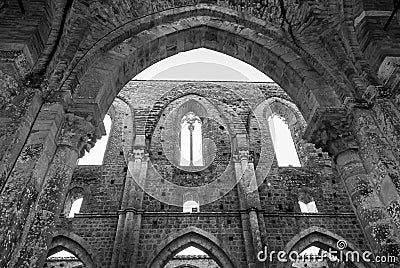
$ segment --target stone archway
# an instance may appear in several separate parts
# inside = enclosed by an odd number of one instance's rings
[[[57,252],[61,249],[63,249],[73,254],[85,264],[85,267],[92,268],[100,267],[91,256],[95,256],[90,252],[93,252],[90,247],[82,238],[74,234],[70,233],[58,233],[53,238],[47,254],[49,256]]]
[[[102,118],[121,88],[137,74],[155,62],[183,51],[203,47],[227,54],[246,62],[268,75],[286,91],[300,109],[306,120],[310,119],[312,115],[318,107],[331,107],[340,106],[342,102],[337,91],[343,90],[341,85],[335,85],[325,76],[320,74],[323,69],[317,71],[308,61],[307,57],[303,57],[296,48],[281,35],[278,30],[273,27],[267,28],[259,20],[241,17],[234,12],[230,13],[225,9],[201,6],[190,10],[178,10],[170,17],[172,11],[154,14],[149,24],[149,17],[125,25],[111,33],[105,38],[98,41],[77,64],[74,69],[61,85],[62,89],[75,92],[74,99],[75,104],[69,109],[78,114],[82,113],[81,106],[92,107],[84,112],[99,110],[100,114],[95,116],[96,119]],[[341,92],[340,96],[349,95],[349,92]],[[197,15],[192,16],[195,10]]]
[[[222,242],[209,233],[195,227],[189,227],[167,237],[164,243],[160,245],[154,253],[154,257],[150,260],[149,259],[144,267],[153,268],[161,268],[175,255],[181,250],[189,246],[195,246],[206,253],[222,267],[227,268],[237,268],[235,260],[231,254],[229,254],[229,250],[223,246]]]
[[[348,241],[342,237],[330,231],[320,227],[314,226],[301,232],[292,238],[286,245],[284,251],[289,254],[291,252],[295,252],[299,253],[303,251],[312,245],[319,247],[324,250],[328,251],[330,248],[334,250],[338,250],[337,245],[338,241],[346,241],[346,247],[341,251],[345,252],[358,252],[360,258],[360,262],[352,262],[352,267],[363,268],[374,267],[367,264],[361,257],[363,252],[357,248],[354,244]],[[285,263],[279,263],[281,268],[285,267],[289,267],[291,262]]]

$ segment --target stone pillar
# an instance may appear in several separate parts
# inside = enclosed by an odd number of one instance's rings
[[[42,94],[42,88],[33,86],[28,83],[24,83],[24,79],[31,69],[33,62],[31,62],[28,50],[10,50],[6,47],[0,48],[0,141],[0,189],[4,188],[7,178],[9,177],[15,163],[27,140],[30,131],[43,103]]]
[[[96,139],[94,126],[87,120],[81,117],[70,114],[66,114],[66,119],[60,134],[57,140],[57,147],[56,152],[52,160],[33,210],[33,219],[29,227],[25,226],[23,238],[26,238],[21,241],[21,248],[18,259],[13,259],[12,266],[17,267],[43,267],[46,259],[46,253],[52,238],[56,220],[60,214],[78,158],[83,156],[85,152],[90,150],[94,145]]]
[[[114,246],[111,267],[137,267],[136,262],[138,253],[139,239],[141,224],[141,215],[143,196],[143,190],[138,186],[143,184],[147,174],[148,155],[146,154],[143,146],[135,148],[129,158],[128,166],[129,170],[125,183],[123,196],[115,241]],[[135,142],[143,140],[137,137]]]
[[[395,96],[389,88],[385,86],[374,86],[370,85],[367,89],[363,96],[368,102],[374,112],[374,116],[379,127],[384,137],[390,145],[388,146],[393,152],[398,161],[400,161],[400,110],[396,105]],[[400,190],[400,182],[396,185]],[[400,84],[400,73],[399,75],[398,81]],[[400,66],[397,68],[400,69]]]
[[[390,215],[390,204],[398,199],[398,194],[390,180],[388,174],[392,172],[389,166],[384,164],[385,159],[393,159],[388,151],[382,145],[383,141],[378,127],[373,119],[371,111],[363,104],[352,102],[347,102],[347,109],[341,108],[333,108],[317,111],[306,132],[306,138],[317,146],[334,156],[336,167],[343,180],[355,211],[371,247],[376,254],[388,254],[399,257],[399,244],[398,227],[395,223],[394,217]],[[387,195],[382,195],[382,189],[386,189]]]
[[[258,252],[263,249],[258,218],[258,209],[260,208],[260,204],[254,168],[254,164],[249,161],[249,151],[241,150],[238,155],[234,156],[236,177],[238,182],[238,187],[240,207],[241,210],[247,212],[241,214],[243,231],[248,267],[263,267],[262,263],[258,262],[256,257]]]
[[[35,210],[35,204],[41,191],[46,173],[56,150],[56,145],[55,138],[62,124],[64,115],[64,108],[60,103],[54,104],[44,104],[41,108],[26,143],[23,148],[2,189],[1,188],[0,203],[0,267],[11,267],[10,263],[15,262],[18,256],[21,244],[20,242],[25,240],[26,230],[32,223]]]

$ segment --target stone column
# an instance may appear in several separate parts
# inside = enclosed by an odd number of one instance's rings
[[[384,158],[391,154],[383,148],[379,129],[372,117],[372,113],[363,103],[347,102],[347,109],[341,108],[333,108],[317,111],[306,132],[306,138],[317,146],[333,155],[337,169],[343,180],[357,216],[371,247],[376,254],[389,254],[395,256],[399,255],[399,245],[398,229],[391,214],[388,204],[398,199],[398,195],[390,181],[390,177],[385,175],[391,172],[388,166],[383,164]],[[389,195],[381,194],[384,187]]]
[[[56,145],[55,138],[62,124],[64,115],[64,108],[60,103],[53,104],[44,104],[41,108],[26,142],[1,191],[0,200],[0,267],[11,267],[10,263],[15,262],[18,257],[18,253],[21,245],[21,241],[25,240],[26,230],[31,225],[35,211],[35,204],[41,191],[46,173],[56,150]]]
[[[19,253],[18,259],[13,259],[12,266],[17,267],[43,267],[46,259],[46,252],[53,236],[56,221],[61,211],[78,158],[82,156],[93,147],[96,140],[95,131],[95,127],[87,120],[81,117],[70,114],[66,114],[66,119],[57,140],[57,148],[54,156],[52,160],[36,202],[32,211],[33,215],[33,219],[29,227],[25,225],[23,239],[21,242],[21,249]]]
[[[258,252],[262,249],[262,242],[258,217],[258,210],[260,207],[259,197],[257,188],[257,184],[255,175],[254,166],[249,160],[249,151],[241,150],[238,155],[234,156],[236,177],[238,182],[238,187],[240,207],[241,210],[247,212],[241,214],[242,220],[242,224],[248,267],[263,267],[262,263],[258,262],[256,257]]]
[[[128,165],[129,171],[125,183],[123,196],[117,230],[112,259],[111,267],[136,267],[136,263],[138,251],[139,238],[141,225],[141,215],[143,196],[143,190],[138,186],[143,184],[147,174],[148,155],[144,153],[146,152],[142,146],[134,149],[128,160]],[[137,137],[136,141],[141,140],[141,139]]]
[[[400,111],[396,103],[395,96],[389,88],[385,86],[374,86],[370,85],[367,89],[363,97],[367,100],[373,111],[376,121],[379,126],[380,130],[390,145],[389,147],[393,152],[398,161],[400,161]],[[400,181],[396,186],[400,189]],[[399,75],[399,81],[400,79],[400,73]]]
[[[0,144],[0,189],[4,187],[7,179],[9,177],[15,163],[27,140],[30,131],[43,103],[42,94],[42,88],[38,86],[34,86],[23,82],[25,77],[29,73],[33,63],[28,55],[28,51],[23,51],[18,49],[12,50],[6,47],[0,48],[0,140],[2,141]]]

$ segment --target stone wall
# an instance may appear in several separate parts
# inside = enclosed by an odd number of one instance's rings
[[[247,267],[246,244],[243,232],[247,224],[242,220],[248,216],[240,204],[243,195],[236,185],[226,192],[220,190],[217,197],[213,202],[205,204],[200,203],[200,213],[182,213],[182,204],[164,203],[159,197],[167,198],[174,193],[168,181],[178,184],[199,186],[218,180],[221,172],[218,167],[223,164],[219,158],[223,157],[228,164],[231,157],[229,147],[234,146],[234,134],[248,131],[250,139],[249,149],[254,156],[255,168],[259,160],[262,144],[256,141],[261,140],[271,146],[271,139],[261,137],[270,133],[261,130],[260,125],[255,119],[256,107],[260,104],[260,100],[276,97],[290,102],[290,98],[277,86],[272,83],[185,82],[149,81],[131,81],[120,94],[125,104],[119,100],[114,103],[111,113],[113,122],[103,166],[77,166],[70,187],[82,187],[84,199],[80,213],[73,218],[60,218],[58,230],[76,234],[90,245],[94,259],[101,265],[109,266],[116,246],[115,238],[119,229],[118,215],[125,212],[120,210],[125,180],[132,175],[128,169],[128,159],[125,153],[129,148],[128,136],[124,131],[130,126],[135,128],[134,133],[142,134],[145,138],[145,148],[149,153],[149,162],[155,166],[147,169],[145,189],[138,214],[141,218],[138,231],[138,239],[134,245],[137,251],[137,266],[144,267],[159,249],[159,245],[171,236],[190,227],[201,229],[220,241],[239,267]],[[262,233],[262,242],[275,250],[283,250],[288,242],[300,232],[314,226],[320,227],[339,235],[363,250],[368,248],[342,182],[335,171],[326,163],[327,156],[313,148],[314,158],[309,159],[305,167],[278,167],[275,159],[271,164],[271,168],[265,177],[257,178],[261,182],[258,190],[260,206],[258,211]],[[226,127],[229,134],[226,139],[218,133],[219,129],[215,127],[208,137],[217,141],[224,140],[223,146],[227,148],[228,155],[222,154],[213,161],[216,167],[203,171],[196,171],[194,176],[167,159],[164,144],[172,141],[162,136],[163,131],[173,131],[165,121],[171,111],[179,110],[180,105],[190,98],[203,98],[210,103],[207,112],[221,113],[206,116],[218,118],[215,122]],[[316,202],[318,214],[302,214],[297,201],[312,199]],[[240,114],[241,121],[229,121],[229,113],[234,111]],[[156,177],[168,173],[173,177],[163,177],[164,181],[159,184]],[[128,116],[126,104],[130,107],[133,117]],[[234,169],[228,170],[229,177],[235,176]],[[298,134],[294,143],[303,142]],[[134,124],[128,122],[126,118],[134,118]],[[212,177],[211,181],[204,180],[204,176]],[[220,95],[236,100],[223,99]]]
[[[185,92],[215,99],[235,88],[239,92],[243,87],[248,90],[239,101],[228,94],[221,97],[223,101],[213,103],[227,117],[225,127],[233,132],[231,144],[235,149],[230,156],[219,142],[218,159],[225,163],[232,156],[234,164],[228,168],[227,176],[232,179],[220,183],[205,195],[215,195],[220,199],[204,203],[201,209],[207,212],[239,211],[248,267],[255,265],[253,255],[266,240],[268,231],[262,213],[277,213],[297,217],[296,200],[313,198],[326,218],[333,213],[346,218],[352,207],[374,252],[400,256],[399,177],[399,85],[400,27],[393,0],[259,1],[204,0],[200,1],[80,1],[53,0],[15,1],[0,0],[0,243],[0,266],[43,266],[46,251],[55,232],[54,226],[69,190],[83,189],[84,201],[81,216],[68,220],[65,234],[88,265],[95,267],[110,262],[113,268],[137,259],[141,219],[145,212],[178,211],[180,206],[162,205],[158,200],[173,186],[164,186],[157,191],[155,174],[147,164],[158,163],[161,169],[169,165],[159,154],[157,130],[160,112]],[[281,91],[278,86],[235,83],[228,85],[203,84],[205,90],[187,82],[130,83],[127,88],[146,88],[150,90],[117,96],[126,83],[145,68],[166,57],[198,47],[213,49],[247,62],[268,75],[290,95],[291,99],[279,93],[279,97],[296,104],[308,124],[289,125],[304,169],[277,169],[271,155],[259,150],[264,146],[272,148],[267,134],[259,139],[261,127],[257,127],[249,108],[256,109],[257,99],[265,100],[274,95],[253,94],[255,88]],[[115,243],[106,247],[113,252],[98,257],[86,242],[91,234],[73,234],[81,227],[73,224],[81,221],[80,217],[87,219],[114,219]],[[107,112],[112,113],[115,125],[103,165],[98,167],[79,167],[71,180],[76,161],[103,134],[102,119]],[[190,177],[187,171],[171,176],[174,183],[183,180],[192,184],[204,184],[210,177],[200,173]],[[248,192],[253,174],[261,188],[260,192]],[[142,179],[149,184],[140,186],[148,191],[153,188],[152,196],[144,194],[134,183]],[[219,137],[214,133],[218,124],[207,126],[204,137]],[[236,187],[231,187],[246,165],[250,170]],[[142,99],[144,95],[156,97],[156,108],[144,107],[155,99]],[[218,239],[204,234],[200,237],[208,237],[210,247],[218,244]],[[229,263],[219,246],[212,249]],[[269,198],[276,197],[282,204],[276,208]],[[350,198],[351,206],[345,202],[343,185]],[[322,149],[317,150],[301,138],[304,130],[306,140]],[[186,189],[178,194],[174,204],[179,204]],[[319,184],[327,188],[321,193],[314,189]],[[271,178],[265,162],[272,163]],[[114,111],[108,111],[114,100],[117,104]],[[229,115],[240,120],[230,121]],[[312,183],[304,188],[304,181]],[[319,236],[328,232],[319,230]],[[339,174],[330,170],[334,166]]]

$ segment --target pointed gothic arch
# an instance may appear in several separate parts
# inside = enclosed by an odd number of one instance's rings
[[[75,234],[67,232],[59,232],[54,235],[46,256],[50,256],[60,251],[61,250],[65,250],[75,255],[78,259],[84,263],[86,268],[95,268],[100,267],[96,261],[93,257],[94,256],[93,251],[89,245],[85,242],[83,238]]]
[[[183,51],[203,47],[227,54],[250,64],[270,77],[284,89],[298,106],[306,119],[310,119],[317,108],[322,107],[336,107],[341,105],[342,101],[335,90],[346,90],[341,96],[350,94],[341,84],[333,85],[334,81],[321,74],[295,46],[283,38],[277,29],[272,28],[266,29],[262,23],[249,17],[244,18],[226,8],[215,7],[211,6],[192,7],[188,10],[174,10],[156,13],[151,18],[152,23],[148,23],[148,17],[125,24],[118,29],[110,33],[94,45],[77,64],[72,72],[62,85],[63,90],[75,90],[75,100],[77,108],[83,104],[92,106],[103,114],[109,106],[122,87],[138,73],[155,62]],[[197,10],[198,15],[193,16],[193,10]],[[185,27],[173,27],[179,24]],[[168,23],[164,22],[168,17]]]
[[[226,268],[236,268],[236,262],[234,257],[230,254],[228,249],[213,235],[205,231],[195,227],[189,227],[182,230],[163,239],[163,242],[154,253],[152,259],[147,261],[146,265],[143,267],[152,268],[161,268],[174,256],[183,249],[190,246],[194,246],[203,251],[216,261],[219,266]]]
[[[158,120],[146,120],[145,124],[138,123],[136,132],[145,132],[146,137],[152,136],[151,147],[153,151],[153,138],[158,135],[161,138],[163,154],[174,164],[184,170],[189,171],[198,171],[203,170],[211,164],[215,158],[217,153],[215,142],[208,137],[212,132],[212,128],[218,125],[228,132],[230,131],[229,122],[226,121],[219,107],[213,103],[212,99],[209,99],[207,95],[189,94],[174,96],[175,91],[184,91],[186,86],[191,87],[190,83],[187,85],[180,86],[172,90],[161,99],[155,103],[152,113],[157,114]],[[194,114],[200,122],[201,126],[201,143],[202,165],[182,165],[181,157],[182,149],[182,134],[182,121],[187,114]],[[174,98],[170,99],[172,95]]]
[[[288,253],[293,252],[299,253],[311,246],[316,246],[324,250],[328,251],[330,249],[337,250],[337,242],[341,240],[342,241],[346,241],[347,247],[342,251],[347,252],[358,252],[360,257],[360,262],[349,263],[352,265],[349,267],[360,268],[365,268],[372,267],[368,263],[364,262],[361,257],[363,252],[352,243],[346,239],[330,231],[320,227],[316,226],[312,226],[296,235],[286,244],[284,251]],[[291,261],[286,263],[280,263],[280,268],[287,268],[291,267]]]

